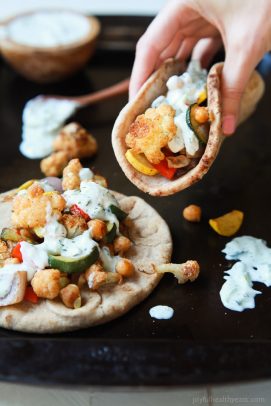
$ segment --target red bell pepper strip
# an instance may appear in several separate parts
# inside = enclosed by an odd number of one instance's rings
[[[152,165],[155,169],[159,171],[160,174],[170,180],[174,177],[176,170],[176,168],[169,168],[168,165],[167,160],[165,159],[158,164],[152,164]]]
[[[35,304],[38,303],[38,297],[31,286],[30,286],[26,287],[26,289],[24,299],[25,300]]]
[[[23,262],[22,254],[20,248],[21,250],[21,243],[17,243],[15,247],[12,250],[11,255],[13,258],[17,258],[20,262]]]
[[[70,212],[75,215],[83,217],[86,221],[89,221],[90,219],[89,215],[82,210],[78,205],[75,204],[70,207]]]

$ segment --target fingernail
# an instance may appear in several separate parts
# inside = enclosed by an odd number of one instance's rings
[[[236,123],[235,116],[233,115],[228,115],[230,116],[225,116],[223,119],[223,131],[224,135],[230,135],[234,133],[236,127]]]

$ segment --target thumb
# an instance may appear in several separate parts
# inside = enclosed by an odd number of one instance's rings
[[[246,85],[255,66],[254,65],[253,61],[249,60],[250,53],[242,52],[239,48],[238,52],[229,50],[227,53],[222,73],[222,111],[223,117],[222,126],[224,135],[230,135],[234,133],[237,125],[239,112],[241,101]]]

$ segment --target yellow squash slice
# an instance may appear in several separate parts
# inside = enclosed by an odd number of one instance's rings
[[[205,89],[201,91],[201,92],[198,97],[197,102],[197,104],[201,104],[203,102],[207,99],[207,89],[205,86]]]
[[[150,176],[153,176],[159,173],[149,162],[144,155],[145,154],[136,154],[131,150],[133,149],[128,149],[126,152],[125,156],[127,160],[135,169],[143,174]]]
[[[209,222],[210,225],[219,235],[229,237],[233,235],[238,231],[242,224],[244,216],[244,213],[238,210],[234,210],[224,215],[214,219],[210,219]]]
[[[20,186],[19,187],[17,190],[19,191],[28,189],[36,180],[34,179],[30,179],[32,180],[29,180],[24,183]]]

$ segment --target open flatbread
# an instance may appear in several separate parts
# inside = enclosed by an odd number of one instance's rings
[[[203,154],[197,165],[192,169],[183,175],[173,180],[169,180],[160,175],[150,176],[145,175],[136,170],[126,159],[125,154],[128,148],[125,139],[131,125],[139,115],[144,113],[150,106],[157,97],[166,93],[166,83],[169,78],[174,75],[179,75],[186,70],[185,64],[173,59],[169,59],[150,77],[142,87],[135,98],[125,106],[119,115],[115,123],[112,134],[112,142],[115,155],[118,162],[128,179],[143,191],[155,196],[164,196],[174,194],[190,186],[200,180],[207,172],[214,161],[219,151],[224,138],[222,131],[221,120],[221,76],[223,63],[215,64],[211,69],[207,78],[207,87],[209,116],[211,119],[209,137]],[[264,91],[264,83],[260,75],[255,70],[250,79],[243,97],[240,114],[240,123],[247,119],[254,110]]]
[[[133,244],[125,256],[133,261],[135,272],[133,276],[124,280],[122,284],[113,285],[92,291],[85,286],[81,292],[83,303],[79,309],[70,309],[64,306],[58,297],[54,300],[40,299],[37,305],[24,301],[15,305],[0,307],[0,326],[9,329],[26,332],[37,333],[53,333],[70,331],[104,323],[121,316],[148,296],[158,283],[161,277],[158,273],[153,273],[152,264],[162,264],[170,261],[172,249],[172,242],[170,232],[166,223],[155,210],[142,199],[134,196],[129,197],[113,192],[120,208],[129,214],[126,220],[126,233]],[[11,214],[12,202],[15,191],[0,195],[0,230],[11,225]]]

